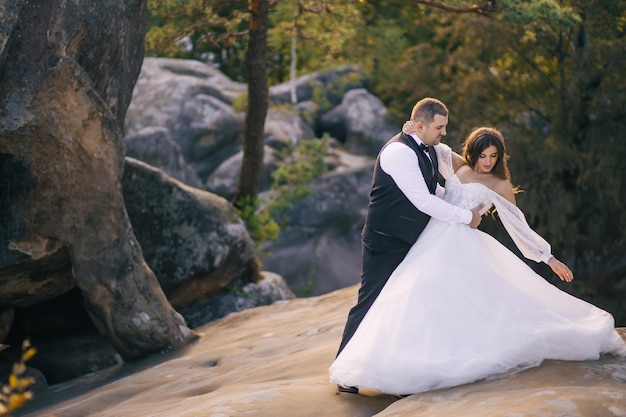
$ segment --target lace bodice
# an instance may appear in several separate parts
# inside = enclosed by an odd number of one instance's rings
[[[444,200],[458,207],[468,209],[472,209],[482,203],[484,206],[480,213],[486,212],[492,205],[490,191],[485,185],[478,183],[469,183],[465,184],[461,182],[459,178],[455,174],[447,179],[445,186]]]
[[[538,262],[543,261],[547,262],[550,257],[551,248],[549,243],[531,229],[526,220],[524,215],[519,208],[483,184],[479,183],[462,183],[454,172],[451,155],[452,151],[450,147],[444,144],[435,145],[439,166],[439,171],[446,180],[444,200],[456,206],[470,210],[480,204],[484,204],[481,215],[494,205],[501,221],[518,248],[525,257]]]

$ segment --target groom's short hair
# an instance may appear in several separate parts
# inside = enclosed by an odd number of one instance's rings
[[[448,116],[448,110],[444,103],[434,98],[427,97],[417,102],[412,110],[410,120],[414,122],[421,122],[427,124],[433,122],[435,115]]]

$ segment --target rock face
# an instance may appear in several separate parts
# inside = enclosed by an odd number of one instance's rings
[[[212,67],[195,61],[159,58],[146,58],[141,75],[134,89],[132,104],[128,111],[124,126],[126,135],[134,135],[143,129],[149,127],[165,127],[174,141],[178,143],[187,162],[191,165],[201,178],[205,179],[219,164],[232,155],[240,148],[243,123],[243,116],[233,111],[231,105],[233,100],[247,90],[244,84],[234,82]]]
[[[387,110],[381,100],[374,96],[365,89],[361,88],[347,91],[340,104],[323,114],[320,121],[320,129],[327,132],[345,144],[346,149],[355,154],[363,154],[375,157],[382,146],[399,131],[397,126],[389,126],[385,121],[387,114]]]
[[[198,188],[203,188],[202,182],[194,169],[186,162],[179,144],[174,141],[171,136],[169,130],[163,127],[148,127],[140,130],[136,133],[125,137],[126,156],[136,159],[163,170],[168,175],[188,185]]]
[[[160,285],[174,308],[191,305],[200,299],[227,287],[233,280],[240,279],[245,282],[254,282],[258,280],[258,264],[254,244],[232,205],[223,198],[211,193],[181,184],[157,169],[128,157],[123,180],[123,191],[127,209],[147,262],[159,279]]]
[[[119,365],[36,393],[33,400],[14,417],[81,417],[90,415],[102,417],[191,416],[232,416],[413,417],[417,416],[462,417],[543,416],[617,417],[626,415],[626,359],[610,356],[584,362],[546,361],[539,367],[516,374],[411,396],[399,400],[395,397],[370,393],[366,395],[338,394],[335,386],[329,383],[328,368],[334,359],[348,311],[356,300],[358,287],[353,286],[321,296],[285,301],[236,313],[198,328],[199,341],[184,350],[153,357],[141,362]],[[452,326],[449,340],[454,341],[456,328]],[[622,337],[626,337],[626,329],[621,328]],[[457,326],[463,326],[461,317]]]
[[[45,278],[46,298],[58,295],[71,287],[65,271],[69,259],[76,285],[81,289],[85,306],[95,325],[124,359],[137,359],[150,353],[183,346],[196,339],[181,317],[169,304],[153,273],[145,262],[127,216],[121,189],[121,177],[124,163],[123,124],[133,88],[142,65],[145,1],[75,2],[30,2],[17,0],[2,3],[3,18],[0,35],[0,154],[3,172],[0,198],[2,218],[0,275],[11,278],[11,271],[4,271],[19,262],[27,263],[30,271],[47,268],[59,271],[59,282],[49,276]],[[11,300],[3,300],[5,309],[32,303],[26,292],[18,304]],[[21,274],[24,280],[36,280],[33,274]],[[56,264],[48,261],[50,256],[56,257]]]
[[[263,268],[280,273],[297,295],[317,295],[358,282],[360,274],[360,237],[371,180],[373,158],[384,141],[396,133],[396,126],[387,119],[387,111],[379,100],[364,89],[367,83],[362,71],[349,65],[301,76],[295,82],[297,104],[291,105],[290,83],[270,87],[270,101],[275,105],[269,109],[265,127],[265,157],[260,192],[268,192],[272,182],[271,173],[281,163],[277,154],[287,146],[329,133],[334,147],[326,158],[329,172],[312,184],[313,194],[295,206],[278,240],[264,246]],[[183,158],[204,184],[204,189],[228,199],[233,197],[238,181],[242,158],[240,134],[243,130],[243,114],[233,112],[230,106],[244,90],[242,84],[234,83],[214,68],[194,61],[156,58],[146,58],[133,97],[126,122],[126,140],[128,149],[154,149],[154,153],[133,151],[134,157],[162,169],[189,185],[197,186],[179,167],[172,168],[170,146],[157,148],[150,144],[163,142],[162,136],[169,136],[181,149]],[[192,106],[201,107],[202,111],[187,111]],[[201,105],[209,100],[216,105]]]

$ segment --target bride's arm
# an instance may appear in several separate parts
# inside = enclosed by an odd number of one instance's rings
[[[530,228],[522,211],[516,206],[512,189],[507,180],[511,201],[500,193],[492,190],[492,199],[502,223],[516,245],[525,257],[537,262],[544,261],[562,281],[571,282],[573,278],[573,273],[567,266],[552,255],[550,244],[546,241],[538,234]]]
[[[515,195],[513,189],[512,184],[508,180],[504,179],[500,179],[495,185],[493,189],[498,194],[506,199],[513,204],[516,205]]]
[[[464,158],[456,152],[452,151],[451,158],[452,156],[452,161],[454,172],[455,172],[462,166],[467,164]]]
[[[438,164],[438,169],[441,174],[446,180],[452,176],[455,172],[453,160],[452,156],[454,153],[448,145],[441,143],[434,146],[436,152]]]

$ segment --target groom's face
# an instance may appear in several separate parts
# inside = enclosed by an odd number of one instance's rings
[[[436,114],[432,122],[428,124],[421,122],[416,123],[417,136],[421,139],[423,143],[430,146],[439,144],[442,138],[447,134],[446,129],[448,122],[448,117],[442,115]]]

